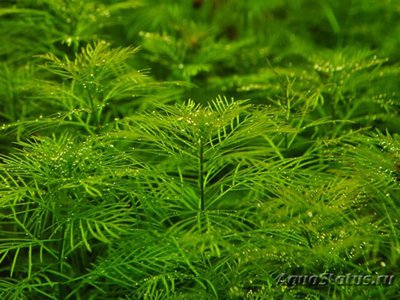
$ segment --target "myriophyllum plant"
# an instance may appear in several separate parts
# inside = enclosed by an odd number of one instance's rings
[[[255,107],[249,104],[218,99],[205,107],[190,102],[177,106],[163,106],[153,113],[139,114],[120,120],[115,130],[102,135],[76,138],[64,133],[58,137],[38,137],[28,142],[20,142],[21,151],[3,158],[0,174],[1,182],[1,250],[2,272],[8,279],[2,281],[2,297],[38,299],[44,297],[55,299],[52,290],[57,289],[59,299],[67,299],[81,295],[109,295],[122,296],[130,286],[137,286],[139,290],[131,291],[132,295],[149,295],[161,288],[167,296],[175,294],[175,284],[197,284],[206,292],[217,295],[217,288],[204,273],[204,266],[232,251],[237,241],[236,233],[257,229],[257,225],[248,217],[252,214],[251,207],[255,196],[271,194],[290,176],[294,178],[300,162],[292,159],[286,160],[275,145],[282,131],[292,131],[283,125],[278,111],[268,108]],[[228,267],[224,257],[221,266]]]
[[[281,153],[275,145],[279,140],[280,134],[285,131],[290,132],[294,130],[285,126],[278,112],[271,108],[260,108],[239,101],[233,102],[221,98],[204,107],[191,101],[182,106],[166,106],[160,111],[128,117],[120,121],[120,129],[115,133],[117,137],[126,140],[143,161],[159,175],[160,191],[174,198],[157,197],[159,202],[155,203],[153,210],[169,211],[171,220],[185,217],[173,226],[187,226],[196,225],[200,231],[204,231],[213,218],[218,223],[225,218],[225,209],[227,210],[244,206],[249,197],[248,193],[255,184],[259,185],[270,180],[272,187],[283,175],[276,174],[276,169],[288,163],[281,159]],[[242,193],[241,200],[235,199],[238,193]],[[207,223],[203,229],[201,219]]]
[[[365,272],[378,269],[384,264],[393,265],[396,261],[398,215],[395,210],[396,188],[395,165],[397,139],[389,137],[377,139],[391,152],[387,155],[376,149],[362,146],[367,139],[361,135],[347,135],[332,148],[327,142],[299,157],[285,157],[284,133],[293,133],[294,129],[287,126],[284,112],[267,106],[255,106],[247,102],[219,98],[205,106],[190,101],[180,105],[162,105],[151,112],[131,115],[114,122],[114,129],[101,134],[75,137],[65,133],[48,137],[37,136],[29,141],[19,143],[19,151],[3,157],[0,169],[0,255],[2,276],[0,296],[6,299],[102,299],[111,298],[186,299],[239,298],[284,293],[274,278],[282,272],[318,272],[322,269],[337,272],[351,272],[355,262]],[[393,169],[388,176],[392,181],[376,179],[364,157],[377,156],[386,169]],[[381,205],[368,204],[366,196],[371,192],[370,196],[381,201]],[[390,244],[389,248],[373,243],[378,239]],[[379,217],[370,216],[364,211],[374,209]],[[385,217],[390,225],[383,227],[378,223]],[[302,294],[303,289],[291,291],[293,296]],[[303,264],[305,255],[314,263]],[[340,172],[353,169],[352,176]],[[369,190],[366,180],[374,179]],[[388,238],[381,237],[382,231]]]
[[[132,47],[111,48],[104,40],[93,45],[89,44],[85,47],[72,59],[67,57],[59,58],[51,53],[39,56],[48,62],[41,67],[57,76],[52,80],[44,80],[40,82],[41,97],[52,103],[60,106],[57,108],[67,112],[68,119],[73,120],[79,125],[86,129],[88,133],[101,129],[115,117],[131,113],[136,109],[146,107],[150,95],[153,103],[156,99],[161,102],[170,99],[177,90],[172,93],[171,86],[176,83],[162,83],[154,81],[147,73],[136,69],[130,62],[139,49]],[[54,99],[62,100],[55,103]]]

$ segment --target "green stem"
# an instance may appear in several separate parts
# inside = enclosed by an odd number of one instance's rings
[[[95,112],[95,110],[93,98],[91,94],[90,89],[91,88],[87,87],[87,91],[89,99],[92,114],[94,117],[96,126],[97,128],[101,127],[99,126],[100,124],[99,117]]]
[[[286,136],[284,136],[285,138],[285,148],[286,152],[289,150],[288,147],[289,149],[288,144],[288,133],[283,134]]]
[[[200,203],[199,207],[201,211],[204,211],[205,210],[205,206],[204,187],[204,154],[203,143],[202,139],[200,139],[199,156],[199,178],[200,198]]]
[[[304,230],[304,234],[306,238],[309,248],[311,248],[312,250],[313,247],[310,236],[307,230]]]
[[[65,232],[66,228],[65,224],[64,224],[61,231],[59,244],[58,247],[58,261],[59,273],[62,274],[64,273],[64,250]],[[66,290],[63,282],[61,277],[58,285],[58,289],[59,295],[58,299],[63,300],[61,299],[65,299]]]
[[[286,117],[286,121],[288,126],[290,124],[291,112],[291,104],[290,100],[291,100],[290,96],[289,87],[289,83],[287,83],[285,87],[285,101]],[[285,149],[287,153],[289,149],[288,137],[288,133],[285,133]]]

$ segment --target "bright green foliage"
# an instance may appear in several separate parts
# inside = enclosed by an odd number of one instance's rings
[[[397,50],[400,44],[399,5],[396,1],[223,0],[159,1],[7,0],[0,3],[0,272],[0,299],[360,299],[396,299],[399,290],[400,238],[400,204],[399,67]],[[344,286],[334,282],[324,286],[282,284],[278,281],[282,273],[289,275],[332,274],[395,275],[392,285]]]

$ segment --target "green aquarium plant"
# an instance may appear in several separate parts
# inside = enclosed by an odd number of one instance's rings
[[[395,1],[276,0],[272,1],[212,0],[164,1],[144,0],[58,1],[7,0],[0,3],[0,297],[15,300],[58,299],[396,299],[399,290],[400,218],[399,55],[399,4]]]

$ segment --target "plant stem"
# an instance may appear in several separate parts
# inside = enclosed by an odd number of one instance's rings
[[[62,274],[64,273],[64,267],[63,269],[64,263],[64,241],[66,225],[64,224],[61,231],[59,244],[58,247],[59,248],[58,251],[59,273]],[[64,297],[66,293],[65,287],[63,282],[60,282],[64,279],[60,278],[60,281],[58,285],[58,289],[59,295],[58,299],[62,300],[66,298]]]
[[[95,110],[93,98],[90,91],[89,87],[88,86],[87,91],[90,103],[91,109],[91,111],[94,117],[97,129],[99,128],[100,123],[99,118],[95,112]]]
[[[199,150],[199,178],[200,198],[200,202],[199,207],[201,211],[204,211],[205,207],[204,187],[204,155],[203,142],[201,138],[199,141],[200,145]]]
[[[307,230],[304,230],[304,234],[306,238],[309,248],[311,248],[312,250],[313,246],[310,238],[310,236]]]

